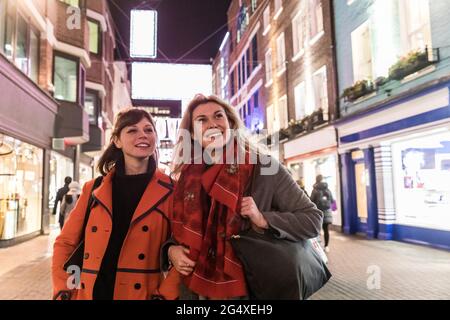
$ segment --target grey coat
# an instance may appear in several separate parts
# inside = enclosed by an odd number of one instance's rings
[[[251,196],[268,223],[273,234],[280,239],[287,239],[295,241],[308,239],[318,237],[322,226],[323,213],[319,210],[316,207],[299,187],[285,167],[271,157],[272,165],[256,164],[251,181],[246,192],[246,196]],[[163,245],[161,255],[161,266],[162,270],[167,270],[169,266],[168,255],[168,248],[177,243],[172,239]],[[200,298],[181,283],[180,290],[180,300],[196,300]],[[264,171],[271,167],[275,173],[266,175]]]
[[[276,231],[275,236],[291,240],[303,240],[317,237],[320,232],[322,224],[323,214],[300,188],[285,167],[275,160],[271,159],[277,168],[276,173],[267,175],[261,174],[269,165],[258,164],[255,168],[250,189],[250,194],[271,228]]]

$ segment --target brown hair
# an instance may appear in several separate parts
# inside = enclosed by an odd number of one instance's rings
[[[122,130],[126,127],[134,125],[140,122],[144,118],[148,120],[152,125],[156,135],[156,142],[158,140],[155,123],[152,117],[147,111],[135,108],[128,108],[118,113],[115,122],[113,131],[111,135],[110,141],[108,146],[101,157],[98,164],[98,169],[102,175],[105,175],[111,171],[114,167],[119,159],[123,158],[123,153],[121,149],[117,148],[114,142],[114,138],[119,138]],[[154,154],[150,156],[158,163],[158,149],[156,147]]]

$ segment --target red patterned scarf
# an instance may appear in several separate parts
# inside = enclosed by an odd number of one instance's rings
[[[239,232],[242,220],[239,212],[243,195],[252,174],[253,165],[247,164],[216,164],[208,168],[203,164],[193,164],[185,166],[177,185],[174,196],[173,235],[178,242],[190,248],[190,259],[197,262],[192,274],[184,279],[184,284],[194,292],[205,297],[223,299],[247,295],[244,272],[241,263],[235,255],[228,240],[231,236]],[[210,197],[212,203],[205,203],[206,194]]]

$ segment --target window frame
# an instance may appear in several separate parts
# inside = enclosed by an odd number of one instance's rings
[[[286,49],[285,34],[283,31],[276,39],[277,50],[276,67],[277,76],[281,76],[286,70]],[[282,61],[280,61],[280,58],[282,58]],[[282,45],[279,43],[282,42]]]
[[[272,49],[270,48],[266,51],[265,56],[265,69],[266,87],[270,86],[273,82],[273,62]],[[270,61],[267,60],[271,59],[270,60]]]
[[[54,97],[56,100],[63,101],[70,103],[75,103],[81,105],[80,100],[81,102],[80,93],[81,88],[80,79],[81,74],[80,69],[80,67],[81,63],[79,58],[70,55],[60,51],[55,51],[54,49],[53,53],[52,74],[52,82],[55,87],[54,89],[53,96],[56,94],[55,78],[56,58],[57,56],[62,58],[76,62],[77,79],[76,84],[77,82],[76,93],[76,101],[73,101],[61,99]],[[83,106],[84,109],[84,103],[82,106]]]
[[[91,89],[86,89],[86,98],[88,97],[89,96],[94,96],[94,120],[92,123],[90,118],[89,120],[89,124],[98,126],[100,124],[99,123],[98,119],[100,115],[101,105],[101,100],[99,92],[95,90]],[[84,110],[89,114],[86,109],[86,105],[84,105]],[[87,98],[85,101],[85,104],[86,102]]]
[[[373,62],[373,55],[371,39],[371,32],[369,20],[367,20],[351,32],[352,59],[353,73],[354,82],[361,80],[367,79],[371,79],[374,77]],[[357,52],[362,52],[362,50],[358,50],[363,46],[359,42],[355,44],[355,40],[359,41],[363,38],[360,36],[364,33],[363,28],[366,29],[369,34],[368,37],[368,43],[370,47],[369,50],[371,56],[370,67],[370,74],[366,75],[361,72],[360,67],[362,65],[368,66],[368,62],[364,61],[362,62],[358,58],[358,64],[355,58]],[[361,57],[360,55],[357,57]]]
[[[101,57],[103,52],[103,33],[102,31],[100,22],[94,19],[88,18],[87,21],[88,21],[89,33],[89,53],[94,56]],[[98,40],[97,44],[98,48],[97,53],[91,51],[90,43],[91,39],[90,23],[94,24],[97,26],[98,34]]]
[[[270,18],[271,14],[270,5],[270,1],[263,12],[263,27],[264,29],[262,35],[263,33],[263,36],[267,35],[267,34],[271,28],[271,20]]]

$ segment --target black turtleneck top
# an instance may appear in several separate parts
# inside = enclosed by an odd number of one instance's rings
[[[116,165],[116,172],[112,180],[113,184],[112,189],[112,227],[110,239],[94,286],[93,295],[93,300],[112,300],[114,295],[114,288],[118,261],[123,244],[129,229],[131,220],[140,200],[156,170],[156,163],[154,159],[150,158],[147,172],[145,174],[133,175],[125,175],[124,159],[119,160]]]

